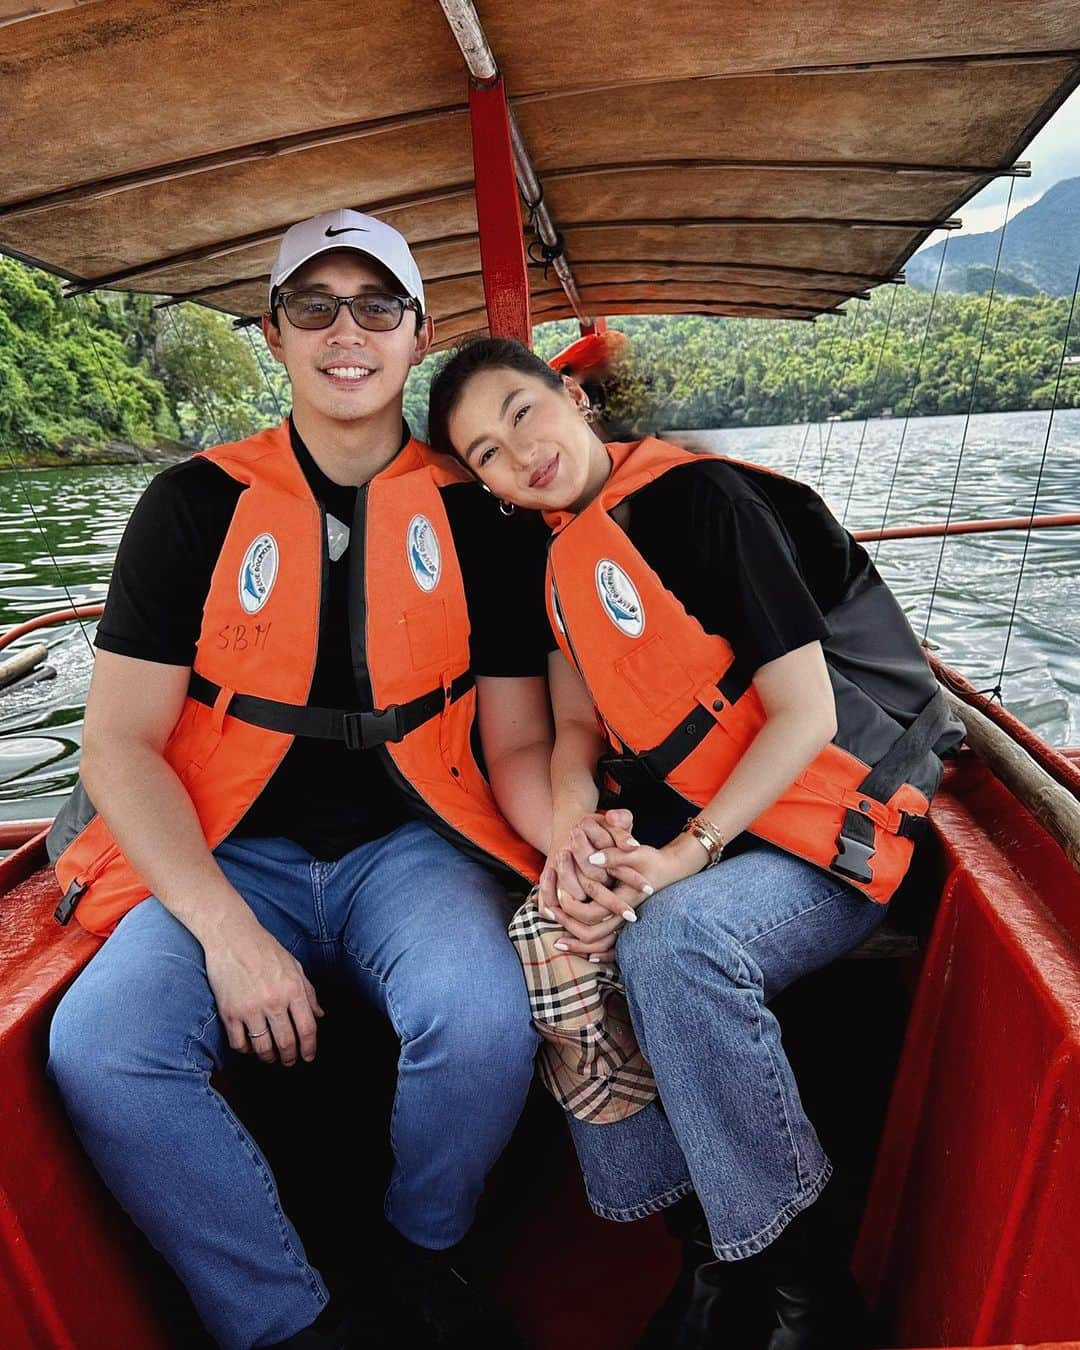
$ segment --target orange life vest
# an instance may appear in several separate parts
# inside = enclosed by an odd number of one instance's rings
[[[349,712],[306,707],[315,669],[326,539],[322,515],[291,448],[287,423],[203,455],[244,485],[209,586],[188,695],[163,752],[192,799],[208,846],[213,848],[231,833],[273,774],[298,733],[345,741],[355,748],[375,749],[415,813],[462,847],[533,882],[543,860],[503,819],[470,747],[476,694],[469,668],[469,623],[464,588],[439,487],[462,480],[460,468],[413,440],[361,490],[363,527],[352,546],[364,549],[362,614],[350,615],[354,664],[371,689],[375,711]],[[107,934],[129,908],[147,896],[149,889],[124,858],[109,828],[78,791],[50,833],[50,848],[65,895],[56,917],[66,923],[78,904],[77,919],[91,932]]]
[[[609,514],[621,501],[667,472],[701,458],[684,449],[650,438],[636,444],[608,444],[614,470],[600,493],[577,517],[565,511],[548,516],[556,532],[549,552],[547,598],[553,630],[564,654],[584,679],[615,752],[601,764],[618,784],[644,775],[665,782],[691,804],[704,807],[720,788],[766,721],[763,706],[748,677],[738,675],[733,648],[724,638],[708,633],[664,585]],[[855,884],[876,902],[888,901],[910,865],[916,821],[925,815],[942,766],[931,748],[953,724],[927,668],[926,704],[914,710],[907,728],[867,699],[849,715],[850,699],[837,700],[838,735],[749,828],[754,834]],[[881,581],[859,595],[859,621],[873,634],[874,604],[895,630],[899,609]],[[917,664],[927,667],[912,633],[900,617]]]

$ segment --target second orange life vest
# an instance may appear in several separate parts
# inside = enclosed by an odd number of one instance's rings
[[[664,585],[610,514],[618,504],[662,475],[701,459],[683,448],[649,438],[637,444],[608,444],[614,470],[599,494],[580,514],[556,513],[548,569],[549,615],[558,643],[587,686],[614,751],[602,765],[618,783],[643,774],[674,789],[689,803],[702,808],[716,794],[765,722],[764,708],[751,682],[737,674],[734,650],[724,638],[707,632]],[[942,767],[932,748],[954,724],[906,622],[884,584],[877,579],[852,598],[872,643],[876,620],[886,625],[913,662],[925,669],[926,703],[913,710],[905,727],[860,691],[837,702],[837,736],[749,828],[754,834],[850,882],[876,902],[887,903],[909,867],[916,824],[925,815]]]

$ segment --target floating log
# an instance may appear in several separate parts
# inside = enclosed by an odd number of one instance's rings
[[[37,667],[28,674],[14,680],[3,688],[3,692],[10,693],[28,687],[28,686],[55,679],[57,675],[56,669],[50,665],[43,665]]]
[[[952,711],[965,725],[967,743],[1052,837],[1075,868],[1080,871],[1080,804],[1069,791],[1054,780],[1031,756],[1028,752],[985,715],[958,697],[943,684],[942,689]]]
[[[36,644],[0,661],[0,689],[28,674],[46,658],[48,649],[44,644]]]

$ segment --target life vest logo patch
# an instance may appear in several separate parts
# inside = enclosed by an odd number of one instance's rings
[[[602,558],[597,564],[595,574],[597,591],[605,612],[619,631],[630,637],[640,637],[644,628],[644,615],[642,603],[634,586],[626,572],[612,560]]]
[[[407,531],[406,549],[409,566],[415,582],[422,591],[429,593],[435,589],[441,574],[441,550],[435,530],[428,519],[422,515],[415,515],[410,522]]]
[[[258,612],[268,600],[277,576],[279,559],[278,545],[272,535],[265,533],[253,540],[245,553],[240,569],[238,580],[239,599],[244,611],[250,614]]]

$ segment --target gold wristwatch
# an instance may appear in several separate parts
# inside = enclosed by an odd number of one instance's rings
[[[714,866],[721,861],[725,842],[717,827],[707,817],[699,815],[688,820],[683,832],[692,835],[704,848],[708,857],[706,869]]]

